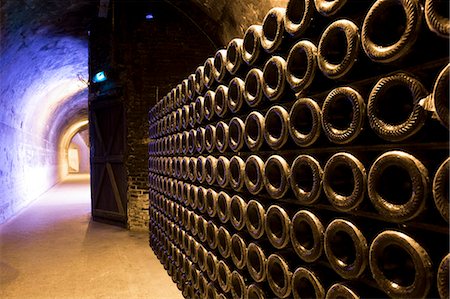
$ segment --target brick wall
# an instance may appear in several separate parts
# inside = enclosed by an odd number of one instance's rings
[[[116,32],[114,44],[114,58],[119,76],[119,81],[123,88],[126,107],[128,156],[126,162],[128,181],[128,227],[132,230],[148,230],[148,110],[156,103],[157,94],[161,95],[167,93],[172,86],[183,78],[208,56],[214,54],[215,47],[207,37],[182,13],[170,5],[162,2],[150,4],[146,3],[134,2],[123,5],[119,3],[115,11],[120,12],[116,16]],[[204,19],[208,22],[202,12],[198,11],[198,15],[194,17],[198,21]],[[152,13],[155,19],[145,20],[146,13]]]
[[[278,4],[277,0],[263,0],[263,9],[258,10],[256,5],[240,1],[228,7],[227,11],[218,16],[210,5],[202,3],[198,7],[191,2],[181,0],[159,1],[145,1],[137,0],[132,2],[126,1],[116,1],[116,7],[109,13],[115,12],[111,56],[112,66],[119,76],[118,84],[123,88],[123,98],[126,108],[127,130],[127,149],[128,155],[126,160],[128,191],[128,227],[132,230],[146,230],[148,226],[148,115],[148,111],[156,102],[158,97],[166,94],[172,87],[190,74],[198,65],[203,63],[207,57],[213,56],[218,48],[224,47],[232,36],[240,37],[248,25],[257,21],[261,13],[265,13],[271,6]],[[233,20],[242,18],[248,21],[244,24],[236,24]],[[147,20],[146,15],[152,13],[153,19]],[[97,58],[105,57],[104,52]]]

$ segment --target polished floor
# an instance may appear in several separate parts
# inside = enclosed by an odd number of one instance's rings
[[[0,298],[165,298],[182,298],[181,294],[153,253],[148,245],[148,233],[133,233],[120,228],[91,221],[90,210],[89,177],[77,175],[70,178],[50,190],[15,217],[4,224],[0,225]]]

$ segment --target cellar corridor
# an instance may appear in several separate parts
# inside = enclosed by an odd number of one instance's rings
[[[89,175],[70,175],[66,180],[52,188],[19,214],[0,226],[0,298],[177,298],[181,298],[181,294],[165,273],[164,269],[155,256],[148,248],[148,234],[127,231],[121,228],[92,221],[90,210]]]
[[[450,0],[0,0],[0,299],[171,298],[201,299],[338,298],[450,298],[450,178]]]

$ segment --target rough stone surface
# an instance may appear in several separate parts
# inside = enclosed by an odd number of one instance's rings
[[[219,32],[222,43],[226,45],[232,38],[242,37],[246,29],[253,24],[261,24],[266,13],[273,7],[286,7],[288,0],[206,0],[191,0],[203,10],[216,22],[220,25]]]
[[[26,1],[6,0],[0,2],[0,17],[1,21],[0,32],[0,106],[2,111],[0,115],[0,185],[0,224],[28,204],[40,194],[56,183],[60,178],[58,167],[58,143],[65,130],[72,124],[87,117],[87,98],[86,85],[79,78],[87,79],[87,24],[96,10],[95,0],[86,0],[74,1],[70,0]]]

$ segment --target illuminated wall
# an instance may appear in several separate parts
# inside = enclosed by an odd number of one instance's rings
[[[72,139],[67,150],[68,160],[69,164],[70,164],[70,153],[71,149],[74,154],[76,153],[76,164],[72,171],[69,165],[68,173],[89,173],[90,169],[90,165],[89,148],[79,131]]]
[[[18,1],[7,1],[0,4],[2,24],[0,40],[0,108],[0,223],[5,221],[60,180],[61,172],[58,168],[58,155],[59,143],[66,130],[74,124],[87,119],[87,85],[83,81],[88,79],[87,68],[88,57],[87,44],[87,29],[79,28],[84,22],[71,20],[77,10],[86,12],[86,4],[90,7],[88,1],[81,0],[77,5],[67,6],[67,3],[55,1],[28,1],[27,6]]]

